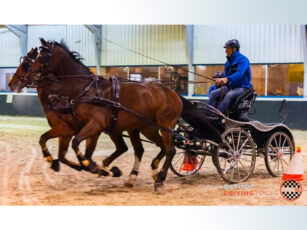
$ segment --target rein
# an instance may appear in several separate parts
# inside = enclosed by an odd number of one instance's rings
[[[155,79],[151,80],[139,81],[122,78],[117,78],[120,82],[135,83],[156,83],[169,84],[173,84],[177,82],[173,80],[167,80]],[[55,77],[56,79],[75,78],[84,78],[89,79],[94,76],[97,76],[100,80],[100,78],[104,78],[106,77],[102,75],[98,75],[90,74],[88,75],[58,75]],[[36,74],[34,79],[33,79],[34,81],[47,80],[55,81],[60,83],[62,81],[57,81],[54,79],[53,79],[48,76],[44,76],[39,74]],[[198,84],[203,83],[207,83],[209,82],[197,81],[186,81],[186,83],[191,84]]]

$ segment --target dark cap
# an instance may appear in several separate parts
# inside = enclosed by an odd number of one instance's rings
[[[238,40],[237,39],[234,39],[227,41],[224,46],[225,49],[227,47],[232,48],[237,48],[239,50],[240,49],[240,45]]]

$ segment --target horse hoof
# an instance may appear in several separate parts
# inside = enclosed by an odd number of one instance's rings
[[[119,168],[115,166],[113,167],[112,167],[110,171],[113,173],[113,177],[120,177],[122,174],[121,170]]]
[[[163,183],[161,182],[155,182],[154,187],[154,191],[159,194],[163,193]]]
[[[55,160],[53,160],[51,164],[51,167],[54,171],[59,172],[60,171],[60,167],[59,160],[57,159]]]

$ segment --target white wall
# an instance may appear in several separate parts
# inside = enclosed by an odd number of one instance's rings
[[[14,34],[6,28],[0,28],[0,67],[16,67],[19,63],[19,59],[21,56],[21,46],[19,38]]]
[[[132,50],[170,64],[187,64],[187,59],[185,49],[185,40],[184,25],[103,25],[102,32],[102,37],[112,41]],[[117,65],[164,65],[159,62],[136,54],[106,41],[107,40],[102,39],[102,66]]]
[[[194,30],[194,64],[220,64],[226,62],[225,53],[223,47],[226,41],[235,38],[239,40],[241,44],[241,52],[247,56],[251,63],[288,63],[303,62],[303,50],[301,38],[301,29],[300,25],[246,25],[195,25]]]
[[[92,33],[83,25],[41,25],[37,26],[28,26],[28,49],[29,51],[32,47],[36,47],[41,45],[39,38],[40,36],[46,40],[54,40],[59,42],[63,39],[71,51],[76,51],[80,53],[84,60],[85,65],[91,66],[95,66],[95,61],[93,40]]]
[[[226,41],[233,38],[239,39],[241,46],[241,52],[249,58],[251,63],[290,63],[303,62],[303,51],[301,35],[301,27],[298,25],[194,25],[194,64],[221,64],[225,63],[225,54],[223,46]],[[135,51],[170,64],[188,64],[186,55],[184,25],[102,25],[102,37],[122,45]],[[96,66],[93,38],[93,34],[83,25],[30,25],[28,28],[28,51],[33,47],[40,46],[39,37],[42,37],[47,40],[55,40],[59,42],[63,38],[70,49],[79,52],[84,59],[84,63],[89,66]],[[101,66],[107,66],[118,65],[122,66],[129,65],[162,65],[161,63],[141,56],[114,45],[102,39]],[[19,57],[21,56],[20,39],[6,28],[0,28],[0,67],[17,67],[19,63]]]

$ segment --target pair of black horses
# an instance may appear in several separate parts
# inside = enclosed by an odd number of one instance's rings
[[[219,143],[221,142],[220,132],[188,101],[169,88],[157,82],[138,83],[132,82],[119,82],[119,102],[121,106],[141,116],[137,116],[124,110],[120,109],[116,117],[116,125],[109,134],[116,148],[112,154],[103,160],[102,166],[99,166],[91,159],[99,137],[101,133],[110,130],[111,119],[114,113],[112,104],[102,103],[93,103],[89,100],[82,100],[86,98],[102,98],[108,100],[113,100],[114,89],[111,80],[95,76],[82,62],[79,54],[68,49],[64,42],[46,41],[41,38],[41,45],[39,49],[33,48],[22,60],[9,84],[10,90],[20,92],[25,87],[36,87],[39,99],[43,107],[47,119],[51,129],[42,135],[39,141],[43,154],[47,161],[51,163],[54,170],[59,171],[59,161],[77,170],[85,170],[92,173],[117,177],[121,175],[121,171],[116,167],[108,169],[109,165],[118,157],[128,150],[122,134],[127,131],[134,149],[135,161],[126,186],[133,186],[137,176],[144,150],[140,137],[140,133],[153,142],[161,149],[157,156],[152,160],[151,167],[155,190],[159,190],[166,178],[167,172],[175,152],[172,142],[172,133],[168,130],[173,130],[180,116],[193,126],[201,130],[206,137]],[[58,160],[53,158],[46,146],[46,142],[52,138],[59,138],[59,147]],[[64,158],[72,138],[72,147],[76,154],[78,161],[73,162]],[[55,109],[52,102],[55,97],[62,103],[66,104],[66,109]],[[79,145],[82,141],[86,141],[86,148],[85,153],[80,152]],[[159,163],[166,156],[165,161],[158,172]]]

